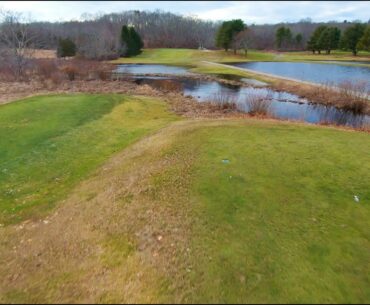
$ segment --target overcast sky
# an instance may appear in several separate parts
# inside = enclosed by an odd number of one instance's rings
[[[238,18],[243,19],[247,24],[254,23],[272,23],[296,21],[309,17],[315,22],[328,21],[334,20],[341,21],[346,20],[350,21],[355,20],[367,21],[370,17],[370,1],[247,1],[152,1],[0,1],[0,8],[8,10],[13,10],[31,14],[31,17],[36,20],[49,21],[55,21],[80,20],[81,14],[86,13],[93,14],[119,12],[129,10],[148,10],[152,11],[158,9],[184,15],[195,15],[202,19],[215,20],[224,20]]]

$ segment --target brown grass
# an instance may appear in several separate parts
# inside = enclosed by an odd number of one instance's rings
[[[229,111],[233,112],[237,111],[237,104],[238,100],[236,96],[234,94],[220,90],[219,91],[210,97],[209,98],[209,103],[216,109],[218,109],[224,111]]]
[[[56,50],[51,50],[35,49],[31,49],[32,58],[39,59],[53,59],[57,57],[56,54]]]
[[[331,84],[325,84],[320,86],[316,86],[290,81],[275,80],[270,82],[273,89],[279,91],[286,91],[307,99],[311,102],[319,104],[334,106],[341,109],[354,111],[355,112],[370,115],[370,101],[366,98],[363,97],[363,89],[358,93],[352,92],[358,89],[364,88],[362,83],[353,83],[347,82],[339,85],[339,90],[332,89]]]
[[[272,101],[271,94],[272,96],[272,94],[269,90],[266,94],[260,93],[252,93],[247,96],[245,102],[248,108],[248,113],[252,115],[266,116],[271,114],[270,113]]]

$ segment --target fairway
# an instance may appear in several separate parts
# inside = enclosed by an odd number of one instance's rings
[[[330,60],[337,61],[369,61],[370,52],[364,51],[359,52],[358,56],[352,56],[350,52],[340,51],[333,51],[331,55],[321,54],[311,54],[313,53],[308,51],[300,52],[271,52],[255,50],[249,50],[246,56],[243,51],[238,51],[236,55],[231,50],[227,52],[223,50],[206,50],[157,48],[159,49],[144,49],[140,55],[134,57],[124,58],[120,58],[110,62],[115,64],[126,63],[159,64],[180,65],[184,66],[195,67],[199,65],[202,61],[207,61],[223,63],[232,62],[257,61],[313,61],[317,60],[326,61]]]
[[[2,209],[12,222],[31,214],[35,221],[5,226],[0,231],[0,238],[2,242],[0,275],[5,279],[0,286],[0,302],[150,302],[226,302],[302,302],[356,302],[365,303],[370,297],[369,258],[370,194],[368,184],[370,179],[369,138],[367,133],[338,130],[332,128],[254,119],[204,120],[179,120],[167,111],[164,103],[152,99],[115,95],[39,97],[4,106],[0,110],[18,114],[16,123],[6,122],[7,135],[13,127],[33,136],[28,142],[7,140],[12,149],[27,166],[20,162],[12,165],[18,180],[7,180],[5,185],[26,180],[24,191],[11,197],[2,195]],[[70,119],[63,128],[52,107],[31,124],[32,113],[37,114],[38,105],[59,105],[65,103],[66,109],[57,112],[74,114],[80,120]],[[55,128],[47,132],[42,127],[45,120],[55,121]],[[27,200],[29,205],[12,210],[20,200]],[[26,151],[40,152],[40,157],[29,158]],[[60,187],[55,181],[55,177],[65,177]],[[3,155],[11,162],[10,152],[3,150]],[[41,197],[35,189],[50,195]],[[57,149],[50,149],[51,143],[56,143]],[[29,126],[23,130],[27,117]]]

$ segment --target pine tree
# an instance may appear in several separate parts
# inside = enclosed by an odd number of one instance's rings
[[[120,56],[134,56],[140,54],[141,50],[143,46],[144,45],[140,36],[133,27],[129,27],[125,25],[122,26],[121,35],[121,45]]]
[[[346,29],[344,32],[342,40],[342,46],[346,49],[347,49],[351,50],[354,56],[356,56],[358,51],[358,44],[363,35],[365,31],[365,25],[360,23],[357,23],[352,26]]]
[[[276,43],[278,48],[280,49],[284,49],[288,48],[291,44],[293,39],[293,36],[291,30],[288,28],[286,28],[283,26],[279,28],[278,29],[276,32]]]
[[[326,50],[326,54],[330,54],[331,50],[337,48],[339,43],[340,37],[340,31],[338,28],[334,27],[329,27],[322,31],[322,32],[318,40],[318,44],[322,49]]]
[[[57,57],[71,57],[76,55],[76,53],[77,49],[75,44],[72,40],[68,38],[64,39],[60,38],[58,42],[57,53]]]
[[[321,54],[322,46],[319,42],[319,39],[323,31],[325,31],[327,27],[327,26],[322,25],[324,26],[321,26],[317,27],[311,36],[308,42],[307,43],[307,48],[313,52],[314,54],[317,50],[319,54]]]
[[[370,25],[368,25],[363,35],[359,41],[358,44],[357,48],[363,50],[370,51]]]
[[[237,45],[236,42],[236,38],[237,34],[244,30],[245,26],[244,22],[240,19],[234,19],[236,20],[227,21],[223,22],[216,35],[216,46],[223,48],[224,48],[226,52],[231,47],[233,47],[234,51],[235,54]]]

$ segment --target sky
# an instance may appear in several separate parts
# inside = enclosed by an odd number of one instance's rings
[[[196,16],[205,20],[221,20],[236,19],[240,18],[248,24],[252,23],[259,24],[267,23],[290,22],[298,21],[305,18],[311,18],[313,22],[323,22],[335,20],[340,21],[346,20],[351,21],[355,20],[368,21],[370,17],[370,1],[0,1],[0,9],[16,11],[24,13],[30,16],[33,20],[42,21],[59,21],[82,20],[81,16],[85,13],[91,14],[119,12],[129,10],[147,10],[152,11],[158,9],[188,16]]]

